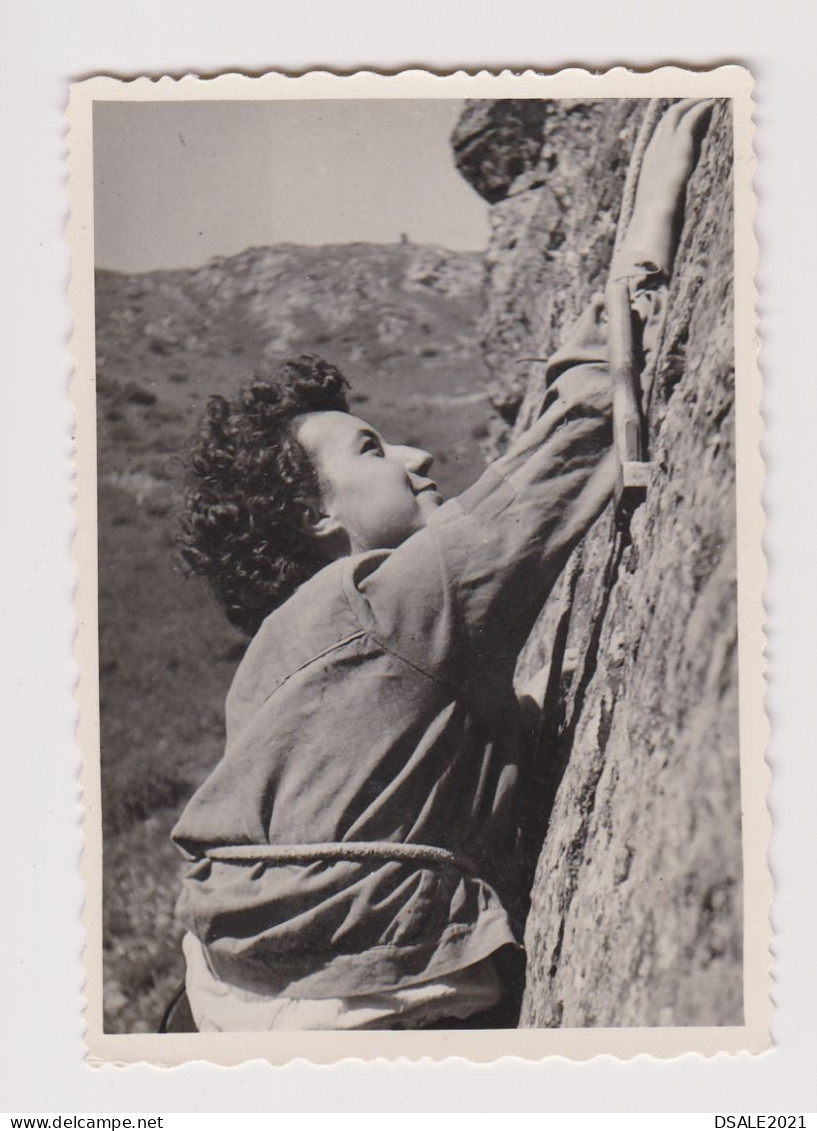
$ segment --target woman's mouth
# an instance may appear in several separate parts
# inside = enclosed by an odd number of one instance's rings
[[[428,494],[436,496],[436,501],[441,503],[443,500],[437,484],[433,481],[429,481],[415,493],[418,495],[424,495]]]

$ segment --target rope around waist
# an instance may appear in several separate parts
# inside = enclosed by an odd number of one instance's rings
[[[454,867],[474,875],[473,865],[461,855],[440,847],[402,842],[378,841],[349,841],[286,845],[235,845],[210,848],[206,853],[206,858],[217,861],[254,864],[265,862],[279,863],[314,862],[340,860],[362,860],[406,861]]]

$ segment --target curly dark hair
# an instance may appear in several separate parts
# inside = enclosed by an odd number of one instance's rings
[[[265,617],[326,563],[302,529],[303,508],[318,495],[317,472],[293,433],[293,419],[303,413],[328,410],[348,412],[347,381],[336,367],[315,355],[306,354],[282,362],[277,373],[269,378],[256,377],[242,387],[231,401],[220,395],[210,396],[198,433],[189,450],[187,461],[188,479],[180,549],[189,573],[205,577],[231,622],[248,635],[254,634]]]

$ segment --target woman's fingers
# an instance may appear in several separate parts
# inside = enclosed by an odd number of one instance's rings
[[[676,122],[686,114],[690,110],[706,106],[710,106],[714,104],[715,98],[686,98],[675,102],[666,112],[665,117]]]
[[[715,98],[705,99],[683,99],[673,105],[664,116],[664,120],[675,129],[683,127],[694,131],[701,121],[709,115],[715,102]]]
[[[706,99],[700,101],[695,105],[690,107],[682,116],[680,123],[684,128],[688,128],[691,133],[694,135],[711,114],[715,101],[714,99]]]
[[[711,114],[716,99],[683,99],[673,104],[664,114],[658,124],[648,147],[650,157],[669,161],[691,153],[691,147],[696,145]]]

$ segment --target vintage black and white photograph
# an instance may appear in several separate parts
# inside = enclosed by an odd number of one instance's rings
[[[520,1055],[759,1050],[768,1046],[769,893],[762,667],[759,377],[754,360],[750,76],[733,68],[594,76],[367,76],[81,83],[72,93],[71,173],[80,508],[80,730],[83,748],[89,1048],[102,1057],[156,1061],[309,1055],[309,1033],[335,1034],[318,1055]]]

